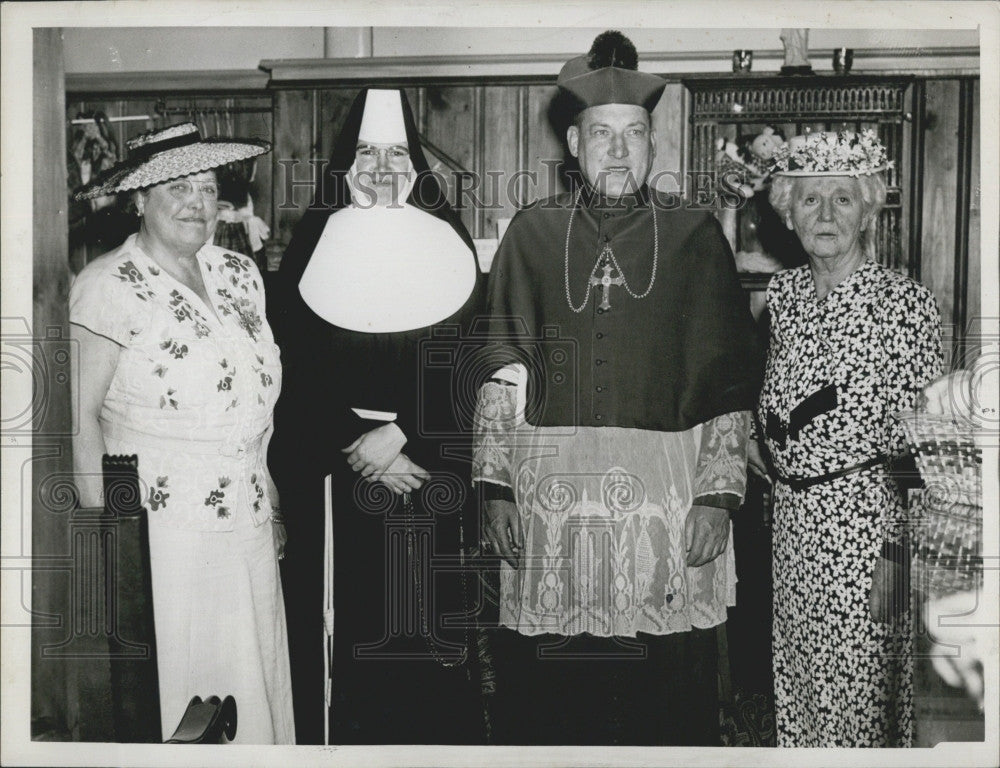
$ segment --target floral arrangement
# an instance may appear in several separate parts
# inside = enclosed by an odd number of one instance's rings
[[[773,155],[770,172],[790,175],[867,175],[884,170],[892,165],[883,146],[873,129],[866,129],[858,133],[846,131],[836,132],[816,132],[803,136],[793,137]]]

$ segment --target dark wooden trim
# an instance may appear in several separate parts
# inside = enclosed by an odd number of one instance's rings
[[[957,336],[964,336],[967,323],[968,298],[969,238],[972,192],[970,185],[972,170],[972,145],[975,116],[974,89],[974,78],[964,78],[959,81],[959,104],[958,153],[955,207],[956,206],[953,319]],[[956,339],[956,348],[961,348],[961,339]]]
[[[66,92],[76,99],[98,94],[148,92],[209,93],[264,90],[269,87],[301,87],[320,84],[342,84],[346,87],[357,87],[357,83],[409,85],[418,80],[422,84],[469,82],[486,79],[496,85],[552,83],[569,54],[393,57],[267,60],[260,62],[260,70],[211,70],[72,73],[66,75]],[[930,77],[950,77],[976,75],[979,70],[979,49],[975,47],[943,48],[913,49],[855,49],[855,71],[841,79],[855,80],[866,77],[883,77],[896,73],[907,73]],[[725,77],[726,71],[705,71],[730,60],[731,51],[643,53],[643,71],[658,72],[670,82],[680,82],[687,79]],[[782,56],[779,50],[755,50],[755,64],[761,71],[749,73],[741,78],[777,78],[776,70]],[[821,49],[809,51],[815,61],[827,65],[830,51]],[[946,67],[921,66],[933,59],[948,59],[953,63]],[[836,77],[830,70],[819,69],[816,75]],[[865,70],[866,62],[873,67]]]
[[[185,94],[248,91],[266,92],[269,78],[266,73],[256,70],[225,70],[217,71],[200,70],[192,71],[113,72],[109,73],[79,73],[66,75],[66,92],[74,100],[94,94],[124,93],[181,92]]]
[[[270,73],[272,86],[297,87],[311,83],[338,81],[346,83],[360,81],[383,85],[399,85],[415,81],[425,84],[469,82],[486,79],[498,85],[553,81],[561,67],[572,54],[566,52],[545,54],[508,54],[264,60],[259,67]],[[890,49],[875,48],[855,49],[854,56],[858,72],[869,71],[874,76],[885,76],[894,72],[911,72],[920,68],[931,72],[945,70],[974,74],[979,69],[979,47],[898,48]],[[642,53],[642,71],[658,73],[675,82],[696,72],[704,72],[704,77],[717,77],[728,74],[732,50],[713,50],[709,51],[679,51]],[[746,77],[775,77],[784,53],[778,49],[756,50],[754,64],[760,69]],[[817,74],[834,76],[829,67],[833,49],[813,49],[810,54],[819,67]]]
[[[923,201],[923,176],[924,158],[926,102],[925,82],[917,79],[913,84],[911,94],[913,129],[911,135],[910,153],[909,226],[908,271],[910,276],[919,281],[921,276],[922,245],[923,231],[922,221]]]

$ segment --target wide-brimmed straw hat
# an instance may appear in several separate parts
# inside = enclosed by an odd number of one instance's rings
[[[848,176],[855,177],[872,174],[887,170],[892,164],[884,147],[873,130],[866,129],[858,133],[848,131],[834,132],[819,131],[793,137],[773,155],[770,169],[772,175],[791,176]]]
[[[182,123],[142,134],[126,141],[127,158],[103,172],[80,189],[75,196],[78,201],[121,192],[142,189],[177,178],[213,169],[234,162],[258,156],[271,150],[270,143],[262,140],[219,138],[202,139],[195,123]]]

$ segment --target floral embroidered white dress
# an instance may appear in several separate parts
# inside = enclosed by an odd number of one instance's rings
[[[197,253],[211,307],[156,265],[131,237],[119,248],[90,263],[75,279],[70,294],[70,321],[117,343],[122,348],[99,418],[108,454],[137,454],[141,498],[148,512],[163,739],[171,737],[191,696],[234,695],[238,709],[237,743],[295,743],[285,617],[267,486],[266,448],[281,380],[279,353],[265,319],[263,283],[253,260],[208,244]]]

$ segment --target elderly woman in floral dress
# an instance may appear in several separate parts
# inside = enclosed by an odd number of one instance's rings
[[[285,537],[276,516],[277,498],[264,460],[281,379],[279,355],[265,319],[263,285],[257,268],[250,258],[207,244],[216,219],[218,190],[214,168],[268,151],[267,143],[200,139],[195,125],[183,123],[129,140],[129,157],[78,192],[80,199],[130,191],[141,221],[140,230],[121,246],[88,264],[74,280],[70,296],[71,331],[80,348],[79,432],[74,439],[74,461],[81,504],[100,507],[102,454],[137,454],[142,500],[149,513],[149,534],[162,733],[165,740],[172,735],[193,696],[234,695],[238,709],[237,743],[295,743],[285,619],[277,560]]]
[[[903,433],[893,414],[913,407],[924,385],[941,373],[940,321],[933,296],[926,288],[876,262],[876,221],[885,200],[886,153],[872,131],[859,134],[817,133],[794,139],[777,154],[770,198],[773,207],[799,238],[808,257],[807,265],[776,274],[767,290],[767,303],[771,320],[771,342],[758,414],[773,464],[767,467],[752,445],[750,467],[774,477],[774,662],[778,746],[905,747],[912,741],[912,681],[911,650],[903,576],[906,559],[904,500],[889,472],[889,460],[904,451]]]

